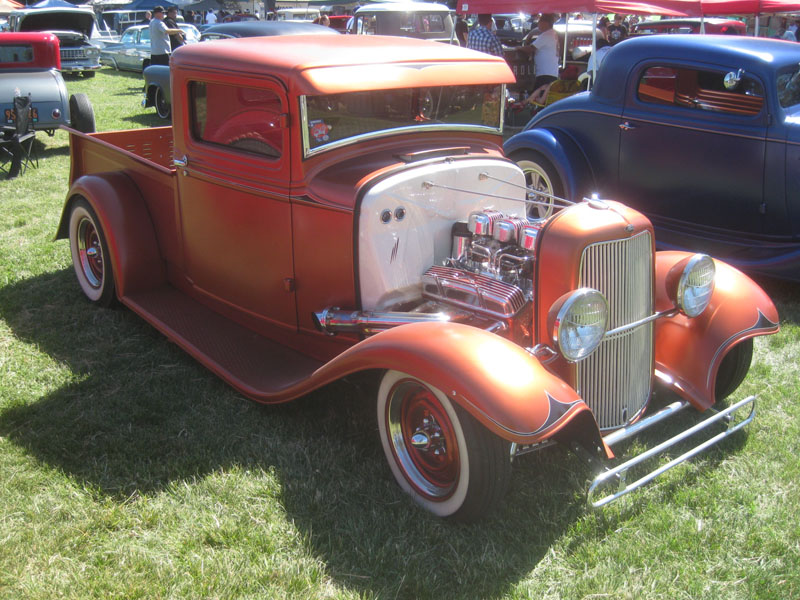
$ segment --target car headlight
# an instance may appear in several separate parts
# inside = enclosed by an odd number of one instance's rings
[[[689,317],[695,317],[701,314],[708,305],[714,290],[715,280],[715,266],[712,258],[704,254],[696,254],[675,266],[677,267],[684,263],[677,285],[674,300],[679,309]]]
[[[93,46],[91,47],[87,47],[85,50],[85,54],[87,57],[94,58],[98,57],[100,54],[100,50]]]
[[[571,362],[577,362],[587,357],[595,350],[602,340],[607,330],[608,318],[608,302],[601,292],[590,288],[582,288],[562,297],[553,306],[551,310],[551,319],[553,339],[564,358]]]

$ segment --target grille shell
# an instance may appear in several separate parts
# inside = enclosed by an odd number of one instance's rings
[[[577,364],[577,391],[592,410],[601,430],[614,429],[625,425],[638,416],[645,407],[652,391],[652,377],[654,365],[654,326],[652,322],[605,339],[591,356]],[[579,281],[581,287],[590,287],[603,292],[609,303],[609,330],[651,316],[654,306],[653,273],[653,246],[650,231],[644,231],[630,238],[598,242],[585,246],[581,258]]]

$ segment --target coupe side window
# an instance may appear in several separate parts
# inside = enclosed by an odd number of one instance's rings
[[[223,146],[244,152],[274,159],[282,155],[284,133],[280,98],[272,91],[257,88],[202,82],[191,82],[190,87],[190,99],[192,110],[192,129],[194,138],[213,144]]]
[[[764,90],[759,81],[745,75],[734,89],[725,88],[724,81],[725,73],[721,72],[661,66],[647,68],[639,81],[638,96],[642,102],[666,105],[674,105],[692,109],[737,115],[752,116],[760,113],[764,100]]]

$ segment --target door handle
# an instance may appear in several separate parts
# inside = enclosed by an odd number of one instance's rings
[[[627,121],[624,122],[619,124],[619,128],[624,131],[628,131],[636,128],[636,127],[632,125]]]
[[[183,168],[188,166],[188,157],[184,155],[182,158],[173,158],[172,165],[176,167]]]

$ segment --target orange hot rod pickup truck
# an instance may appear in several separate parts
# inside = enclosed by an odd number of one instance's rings
[[[182,47],[172,56],[173,127],[87,134],[71,131],[71,183],[56,237],[68,238],[77,279],[87,299],[103,307],[119,300],[247,397],[262,403],[287,402],[337,379],[362,371],[376,378],[377,430],[392,472],[400,486],[422,506],[440,516],[468,520],[482,516],[502,500],[517,456],[560,442],[601,470],[588,489],[591,503],[598,506],[639,487],[664,470],[739,429],[754,417],[753,396],[715,412],[711,407],[738,387],[752,362],[753,337],[778,331],[778,314],[771,300],[746,275],[705,255],[655,251],[652,225],[643,215],[612,200],[590,199],[569,205],[526,188],[524,173],[500,152],[505,85],[515,80],[504,60],[454,46],[410,39],[373,36],[295,36],[228,40]],[[613,445],[687,407],[714,415],[649,452],[623,462],[614,458]],[[629,483],[625,473],[655,451],[664,450],[696,433],[704,440],[684,454]],[[645,412],[657,381],[682,398],[651,415]],[[527,218],[527,205],[541,206],[536,219]]]

